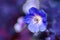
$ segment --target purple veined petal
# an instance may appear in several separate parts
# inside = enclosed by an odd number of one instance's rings
[[[42,9],[39,11],[39,15],[41,15],[41,16],[46,18],[47,16],[46,12]]]
[[[29,24],[33,18],[34,15],[32,14],[27,14],[24,18],[24,22],[27,24]]]
[[[41,13],[39,14],[43,19],[44,26],[45,24],[47,27],[47,14],[46,13],[42,8],[39,12]]]
[[[36,8],[32,7],[29,9],[29,13],[32,14],[39,14],[39,10]]]

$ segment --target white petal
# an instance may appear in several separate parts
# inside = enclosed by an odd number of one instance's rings
[[[17,23],[14,25],[14,28],[17,33],[21,31],[22,29],[21,25]]]
[[[42,32],[46,30],[46,26],[43,24],[41,25],[40,26],[40,31]]]
[[[31,22],[28,26],[28,28],[31,32],[35,33],[39,32],[39,25],[35,24]]]

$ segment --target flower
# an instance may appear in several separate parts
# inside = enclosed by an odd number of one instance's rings
[[[41,31],[42,31],[42,32],[46,30],[47,23],[46,18],[47,20],[46,16],[46,12],[45,14],[44,10],[41,9],[40,11],[37,9],[33,7],[29,10],[29,14],[28,14],[24,17],[24,21],[27,25],[28,23],[28,28],[31,32],[35,33]]]
[[[17,20],[17,22],[14,26],[15,31],[18,33],[20,32],[25,28],[26,24],[24,22],[23,17],[19,17]]]

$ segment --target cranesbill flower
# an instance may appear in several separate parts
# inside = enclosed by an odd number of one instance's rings
[[[28,14],[24,17],[24,21],[27,25],[28,23],[28,28],[31,32],[35,33],[41,31],[42,31],[42,32],[46,30],[47,23],[46,18],[47,20],[46,16],[46,12],[45,14],[44,10],[41,9],[40,11],[37,9],[33,7],[29,10],[29,14]]]

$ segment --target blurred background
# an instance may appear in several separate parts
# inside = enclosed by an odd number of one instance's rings
[[[22,10],[22,8],[23,4],[27,1],[25,0],[0,0],[0,40],[38,40],[39,39],[40,40],[38,36],[35,37],[38,39],[33,39],[32,37],[33,33],[32,33],[26,28],[21,32],[20,33],[16,33],[14,29],[14,25],[17,21],[18,18],[22,16],[25,16],[25,14]],[[51,31],[52,32],[51,35],[48,35],[52,37],[52,39],[50,40],[60,40],[60,0],[40,0],[40,9],[43,9],[47,14],[47,23],[48,21],[47,29]],[[41,35],[40,33],[39,35]],[[45,35],[45,34],[44,33],[44,35]]]

